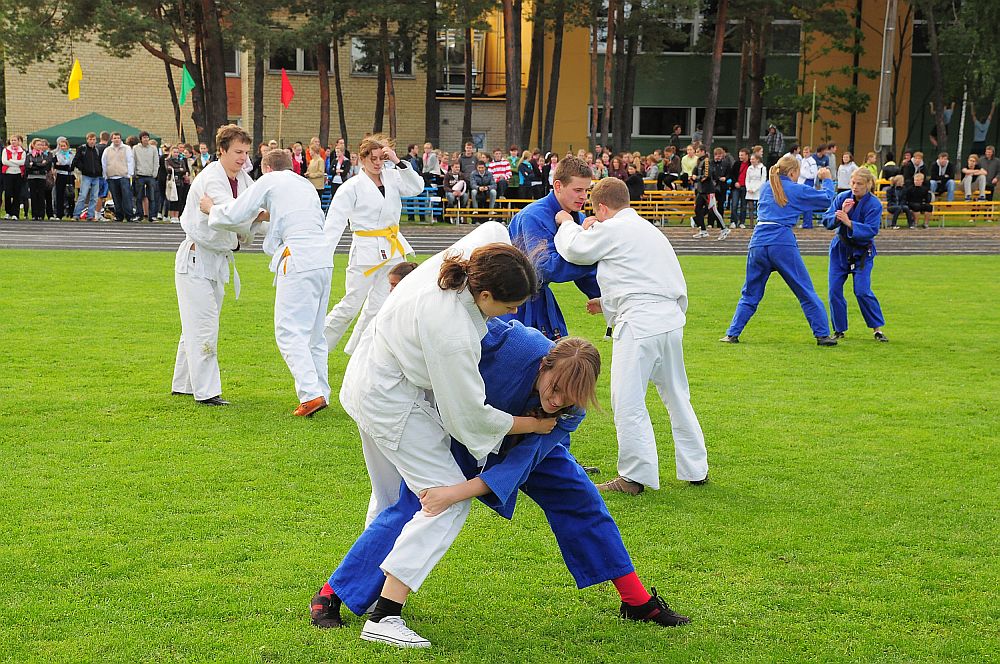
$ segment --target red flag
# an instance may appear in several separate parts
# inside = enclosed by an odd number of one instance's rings
[[[287,109],[294,96],[294,90],[287,75],[286,70],[282,68],[281,73],[282,77],[281,84],[281,104]]]

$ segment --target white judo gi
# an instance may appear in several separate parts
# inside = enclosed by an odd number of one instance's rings
[[[443,290],[436,284],[444,251],[424,262],[398,285],[360,339],[357,350],[348,362],[340,393],[341,404],[358,425],[372,488],[366,526],[382,511],[398,501],[401,478],[416,495],[426,488],[458,484],[466,480],[450,450],[450,436],[454,436],[479,460],[498,447],[513,424],[513,416],[485,404],[485,386],[478,367],[481,356],[481,341],[487,331],[485,320],[469,291]],[[404,529],[380,568],[416,591],[457,536],[470,510],[470,500],[458,502],[434,517],[418,511]],[[493,242],[511,243],[505,226],[492,221],[478,228],[450,248],[468,257],[474,248]]]
[[[199,210],[200,197],[207,195],[218,205],[234,200],[230,183],[222,164],[216,161],[209,164],[195,178],[190,188],[180,220],[186,236],[176,252],[175,265],[175,280],[182,330],[177,352],[172,383],[172,391],[194,395],[195,400],[204,400],[220,395],[222,390],[217,351],[220,313],[224,294],[224,284],[229,282],[229,265],[233,265],[235,296],[240,297],[240,283],[233,252],[241,243],[248,244],[252,239],[252,233],[243,238],[230,231],[209,228],[208,217]],[[238,194],[244,192],[254,181],[242,170],[236,177]]]
[[[234,201],[213,207],[209,219],[210,228],[248,234],[261,208],[267,210],[270,216],[263,244],[264,251],[271,256],[270,269],[275,275],[274,327],[276,343],[293,377],[299,401],[305,402],[321,396],[330,401],[327,345],[323,332],[333,270],[333,248],[329,246],[324,231],[324,216],[314,186],[305,178],[287,170],[266,173]]]
[[[619,446],[618,471],[620,476],[654,489],[660,488],[656,440],[646,404],[647,384],[652,381],[669,413],[674,441],[677,479],[692,481],[703,480],[708,474],[707,454],[703,433],[690,401],[690,391],[684,366],[682,342],[687,304],[686,284],[673,248],[663,233],[642,218],[632,208],[625,208],[613,217],[586,230],[574,223],[561,223],[555,238],[556,249],[567,261],[582,265],[597,263],[597,278],[601,291],[601,305],[608,323],[614,326],[611,377],[612,404]]]
[[[401,197],[418,195],[423,191],[425,184],[421,176],[402,162],[394,168],[387,164],[382,170],[381,177],[385,191],[384,196],[370,177],[363,171],[340,185],[330,204],[326,220],[325,230],[329,243],[335,250],[348,223],[353,234],[346,273],[346,293],[328,314],[325,323],[325,333],[329,349],[333,350],[356,315],[362,311],[355,327],[360,333],[367,327],[384,302],[389,293],[388,272],[408,254],[413,253],[413,249],[398,230],[402,206]]]

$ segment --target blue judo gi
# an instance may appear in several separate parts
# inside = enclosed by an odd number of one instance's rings
[[[734,316],[726,334],[730,336],[739,336],[755,312],[760,301],[771,273],[777,271],[795,294],[815,337],[824,337],[830,334],[826,309],[817,294],[801,257],[793,229],[800,215],[825,210],[836,195],[833,180],[826,179],[819,190],[799,184],[782,175],[781,182],[788,203],[782,207],[776,203],[769,181],[762,186],[758,208],[758,220],[750,240],[747,259],[746,278]]]
[[[834,217],[846,199],[853,196],[852,192],[846,191],[838,194],[822,217],[825,228],[838,231],[831,242],[829,253],[829,291],[830,311],[834,331],[846,332],[848,328],[847,303],[843,293],[843,287],[849,275],[853,275],[853,290],[863,317],[869,328],[879,328],[885,324],[880,305],[871,288],[871,275],[876,251],[874,239],[879,232],[883,210],[882,204],[877,197],[870,193],[857,200],[848,215],[852,222],[850,229]]]
[[[493,492],[479,499],[503,517],[512,518],[519,488],[543,508],[566,563],[580,589],[634,572],[634,568],[617,527],[597,489],[569,452],[569,437],[585,416],[583,410],[575,409],[562,416],[551,434],[525,436],[519,442],[507,437],[498,454],[490,454],[482,472],[464,446],[452,440],[452,453],[468,479],[478,475]],[[538,332],[519,323],[491,319],[482,346],[480,368],[486,387],[486,402],[509,413],[527,413],[540,404],[533,388],[540,362],[554,344]],[[402,484],[399,501],[382,512],[358,538],[328,582],[346,606],[357,615],[363,614],[378,597],[385,579],[379,567],[408,521],[422,508],[417,497]]]
[[[596,265],[583,266],[575,265],[565,260],[555,249],[554,240],[558,227],[554,220],[555,215],[562,209],[553,192],[545,197],[530,204],[513,216],[509,226],[509,233],[513,244],[521,249],[532,258],[538,271],[540,282],[539,292],[518,309],[516,314],[504,316],[504,320],[518,320],[527,326],[536,328],[550,339],[556,340],[568,334],[566,323],[555,297],[548,284],[573,281],[588,298],[600,297],[600,291],[596,277]],[[572,213],[576,223],[582,222],[582,213]]]

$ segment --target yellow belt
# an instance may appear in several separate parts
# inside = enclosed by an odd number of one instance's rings
[[[367,270],[363,273],[366,277],[371,275],[383,266],[398,253],[401,257],[405,255],[405,250],[399,238],[399,226],[396,224],[380,230],[362,230],[354,231],[355,235],[363,237],[386,237],[391,246],[391,251],[389,257],[377,265]]]

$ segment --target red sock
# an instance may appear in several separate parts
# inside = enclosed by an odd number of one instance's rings
[[[335,594],[334,590],[332,588],[329,583],[325,583],[321,590],[319,594],[322,596],[331,596]]]
[[[624,603],[633,606],[639,606],[648,602],[651,598],[651,596],[644,587],[635,572],[613,579],[612,581],[619,593]]]

